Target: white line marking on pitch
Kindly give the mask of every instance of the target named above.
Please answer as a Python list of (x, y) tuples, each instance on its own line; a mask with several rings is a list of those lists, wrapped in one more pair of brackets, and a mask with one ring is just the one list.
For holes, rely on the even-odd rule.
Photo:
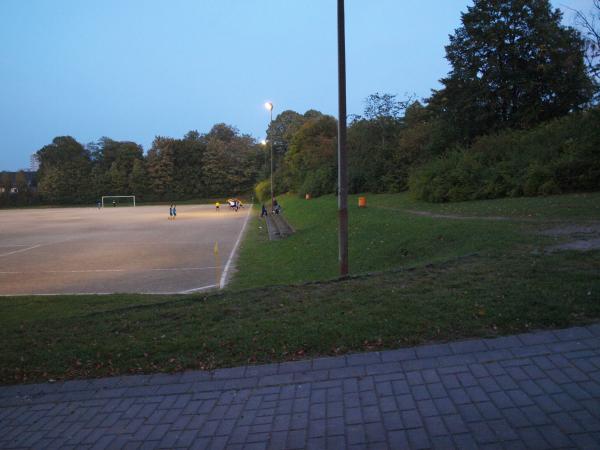
[(39, 247), (43, 245), (44, 244), (38, 244), (24, 249), (14, 250), (16, 251), (9, 252), (2, 254), (0, 254), (0, 258), (1, 257), (12, 255), (18, 253), (25, 252)]
[(100, 269), (78, 270), (54, 270), (30, 272), (8, 271), (0, 271), (0, 274), (24, 274), (57, 273), (93, 273), (116, 272), (122, 273), (125, 272), (135, 272), (158, 271), (196, 271), (216, 269), (216, 266), (211, 266), (209, 267), (194, 267), (172, 268), (161, 268), (139, 269)]
[(186, 294), (193, 293), (210, 289), (214, 288), (218, 288), (219, 286), (215, 284), (211, 285), (209, 285), (198, 288), (191, 289), (174, 293), (172, 294)]
[[(29, 294), (31, 293), (19, 294), (0, 294), (0, 298), (5, 297), (15, 297), (38, 296), (63, 296), (67, 295), (78, 296), (93, 295), (104, 296), (116, 294), (118, 292), (80, 292), (72, 293), (66, 292), (64, 293), (37, 293)], [(175, 295), (190, 294), (219, 287), (218, 285), (214, 284), (183, 291), (171, 292), (125, 292), (132, 294), (155, 295)]]
[(225, 267), (220, 280), (219, 287), (221, 289), (224, 287), (233, 257), (234, 256), (239, 245), (247, 223), (250, 216), (250, 212), (252, 211), (252, 205), (249, 206), (248, 212), (241, 230), (235, 243)]

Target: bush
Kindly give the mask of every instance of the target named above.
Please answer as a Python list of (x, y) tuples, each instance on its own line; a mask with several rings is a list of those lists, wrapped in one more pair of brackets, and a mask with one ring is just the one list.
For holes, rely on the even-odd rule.
[(265, 202), (270, 201), (270, 193), (271, 195), (270, 188), (271, 184), (269, 179), (258, 182), (254, 189), (257, 199), (261, 202)]
[(530, 130), (508, 130), (501, 133), (482, 137), (469, 148), (460, 148), (428, 163), (412, 172), (409, 181), (409, 186), (412, 196), (418, 199), (434, 202), (456, 201), (505, 197), (548, 195), (564, 192), (600, 190), (600, 109), (596, 109), (585, 112), (576, 113), (541, 125)]
[(330, 167), (323, 167), (311, 172), (308, 172), (304, 180), (298, 193), (302, 197), (308, 193), (313, 197), (317, 197), (329, 193), (335, 192), (335, 170)]

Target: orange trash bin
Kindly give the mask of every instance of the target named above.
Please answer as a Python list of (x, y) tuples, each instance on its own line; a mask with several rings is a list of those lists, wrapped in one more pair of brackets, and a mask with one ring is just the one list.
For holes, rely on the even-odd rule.
[(361, 208), (366, 208), (367, 204), (366, 199), (366, 197), (359, 197), (358, 200), (358, 206)]

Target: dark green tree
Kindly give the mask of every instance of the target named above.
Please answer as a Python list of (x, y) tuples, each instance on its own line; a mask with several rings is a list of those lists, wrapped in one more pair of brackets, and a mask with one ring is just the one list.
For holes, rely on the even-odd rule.
[(203, 157), (206, 147), (206, 139), (196, 131), (190, 131), (180, 140), (174, 141), (174, 184), (173, 189), (179, 198), (198, 198), (204, 196), (205, 188), (202, 177), (202, 163)]
[(250, 190), (257, 181), (262, 158), (261, 150), (253, 138), (247, 135), (240, 135), (236, 128), (224, 124), (216, 124), (205, 137), (207, 142), (206, 149), (203, 155), (202, 174), (208, 195), (229, 195), (238, 194)]
[(576, 12), (577, 21), (583, 32), (585, 43), (585, 52), (589, 73), (595, 84), (596, 90), (596, 101), (600, 100), (600, 70), (600, 0), (593, 0), (593, 9), (588, 13), (581, 11)]
[(446, 57), (452, 66), (452, 70), (447, 77), (441, 80), (443, 88), (432, 95), (431, 104), (444, 118), (449, 126), (458, 129), (462, 140), (468, 141), (476, 136), (506, 127), (525, 128), (580, 108), (588, 102), (592, 93), (592, 84), (586, 72), (583, 50), (583, 43), (579, 32), (572, 28), (561, 25), (562, 12), (552, 9), (549, 0), (476, 0), (462, 16), (462, 25), (450, 38), (450, 43), (446, 48)]
[(399, 101), (396, 95), (375, 93), (365, 99), (365, 109), (362, 116), (354, 116), (348, 132), (349, 158), (349, 176), (350, 188), (351, 192), (368, 191), (372, 192), (395, 191), (400, 189), (402, 184), (398, 178), (392, 159), (398, 137), (403, 128), (403, 113), (411, 100)]
[(294, 134), (307, 120), (303, 115), (291, 110), (286, 110), (276, 116), (276, 117), (269, 125), (267, 132), (267, 141), (273, 146), (275, 171), (279, 164), (280, 159), (284, 156), (288, 149), (292, 138)]
[(148, 175), (146, 168), (146, 164), (144, 160), (140, 159), (134, 159), (132, 170), (128, 177), (129, 193), (132, 195), (136, 195), (139, 199), (143, 199), (148, 192), (149, 188), (149, 184)]
[(335, 192), (336, 170), (337, 135), (337, 120), (330, 116), (322, 115), (312, 119), (308, 120), (294, 135), (288, 152), (285, 157), (284, 168), (281, 175), (285, 177), (289, 189), (302, 195), (309, 193), (314, 196)]
[(0, 172), (0, 206), (5, 206), (9, 205), (10, 190), (12, 186), (12, 178), (10, 173), (6, 172)]
[(165, 199), (170, 200), (172, 199), (174, 175), (174, 145), (175, 141), (174, 139), (157, 136), (153, 141), (152, 146), (148, 152), (147, 161), (147, 169), (149, 178), (150, 190), (155, 197), (159, 199)]
[(47, 145), (38, 151), (37, 155), (40, 165), (38, 173), (39, 181), (38, 186), (39, 194), (47, 201), (53, 203), (82, 203), (92, 201), (92, 197), (89, 180), (92, 167), (90, 152), (72, 137), (68, 136), (54, 138), (52, 144)]
[(29, 184), (25, 173), (22, 169), (15, 174), (14, 184), (17, 189), (16, 200), (17, 205), (29, 205), (32, 201), (32, 194), (29, 188)]

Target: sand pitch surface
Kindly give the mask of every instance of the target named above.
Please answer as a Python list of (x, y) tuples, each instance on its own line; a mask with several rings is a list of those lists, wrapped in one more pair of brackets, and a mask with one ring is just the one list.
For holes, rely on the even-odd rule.
[[(108, 207), (100, 210), (94, 207), (9, 210), (0, 210), (0, 295), (44, 294), (125, 293), (182, 293), (205, 289), (218, 284), (249, 214), (249, 208), (235, 212), (223, 207), (218, 214), (211, 205), (180, 205), (177, 209), (178, 215), (175, 221), (168, 221), (169, 206)], [(215, 242), (219, 244), (219, 259), (214, 254)]]

